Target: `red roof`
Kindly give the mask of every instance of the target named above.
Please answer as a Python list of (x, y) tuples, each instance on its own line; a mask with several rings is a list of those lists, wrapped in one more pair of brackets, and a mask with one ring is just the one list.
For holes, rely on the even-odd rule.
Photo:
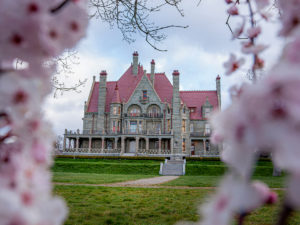
[(186, 105), (186, 106), (190, 108), (193, 107), (197, 109), (192, 113), (190, 113), (190, 119), (202, 119), (202, 112), (201, 108), (203, 104), (204, 105), (206, 101), (206, 97), (208, 97), (208, 99), (209, 103), (213, 105), (213, 110), (217, 109), (218, 107), (218, 102), (217, 91), (180, 91), (180, 95), (181, 99)]
[[(125, 73), (121, 77), (118, 81), (113, 81), (107, 82), (106, 105), (105, 112), (110, 112), (110, 104), (114, 102), (127, 102), (141, 79), (143, 75), (143, 67), (139, 66), (137, 75), (132, 75), (132, 64)], [(181, 99), (189, 108), (194, 107), (196, 108), (195, 112), (191, 113), (191, 119), (202, 119), (201, 107), (205, 102), (207, 96), (209, 101), (213, 106), (214, 110), (218, 108), (217, 91), (180, 91), (180, 95)], [(166, 75), (163, 73), (155, 73), (154, 88), (159, 97), (162, 102), (166, 102), (172, 105), (173, 87)], [(99, 82), (95, 82), (93, 88), (90, 99), (88, 103), (87, 112), (98, 112)], [(147, 74), (148, 79), (150, 80), (150, 74)], [(116, 89), (117, 84), (117, 91)]]

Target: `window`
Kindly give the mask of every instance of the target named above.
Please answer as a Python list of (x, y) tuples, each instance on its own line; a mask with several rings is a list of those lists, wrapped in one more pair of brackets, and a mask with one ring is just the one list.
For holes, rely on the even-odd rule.
[(193, 132), (194, 131), (193, 127), (194, 129), (192, 122), (190, 125), (190, 132)]
[(209, 122), (208, 124), (207, 122), (205, 125), (205, 135), (210, 135), (211, 131)]
[(118, 113), (120, 116), (121, 112), (121, 107), (119, 105), (118, 109)]
[(142, 95), (144, 101), (145, 100), (147, 99), (147, 90), (143, 90), (142, 93), (143, 91), (143, 97)]
[(117, 115), (117, 111), (118, 107), (114, 106), (113, 109), (113, 115)]
[(184, 120), (182, 120), (182, 132), (185, 133), (186, 131), (186, 121)]
[(182, 145), (182, 149), (184, 153), (185, 151), (185, 138), (183, 138)]
[(139, 130), (141, 133), (142, 129), (142, 121), (139, 121)]
[(192, 107), (191, 109), (190, 107), (190, 112), (193, 113), (196, 111), (194, 107)]
[(140, 106), (134, 105), (130, 107), (128, 111), (130, 116), (140, 116), (141, 111), (139, 107)]
[(171, 122), (169, 118), (167, 121), (167, 130), (170, 131), (171, 127)]
[(135, 133), (137, 129), (137, 121), (130, 121), (130, 133)]
[(115, 132), (116, 132), (116, 121), (112, 121), (112, 131)]
[(205, 143), (205, 147), (206, 151), (209, 151), (210, 149), (210, 144), (209, 140), (206, 140)]
[(153, 105), (149, 106), (149, 107), (147, 111), (148, 111), (148, 116), (151, 117), (159, 117), (160, 113), (160, 108), (156, 105)]
[(183, 109), (184, 110), (182, 110), (185, 115), (185, 113), (186, 110), (184, 106)]
[(211, 110), (210, 108), (205, 108), (205, 118), (208, 118), (210, 114)]

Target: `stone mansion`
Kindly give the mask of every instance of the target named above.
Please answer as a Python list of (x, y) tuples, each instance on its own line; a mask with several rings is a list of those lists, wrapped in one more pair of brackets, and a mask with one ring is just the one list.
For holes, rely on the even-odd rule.
[(168, 156), (172, 155), (193, 156), (219, 156), (220, 146), (214, 146), (210, 144), (211, 127), (207, 120), (212, 111), (220, 108), (221, 102), (220, 77), (216, 76), (216, 90), (179, 91), (180, 76), (179, 70), (174, 70), (172, 74), (172, 85), (165, 73), (156, 73), (155, 68), (155, 61), (151, 60), (151, 69), (149, 74), (139, 63), (138, 53), (134, 51), (132, 64), (118, 81), (107, 81), (107, 72), (103, 70), (100, 74), (100, 80), (96, 81), (95, 75), (88, 99), (84, 105), (83, 127), (82, 131), (75, 131), (65, 130), (63, 149), (63, 154), (82, 154), (142, 156)]

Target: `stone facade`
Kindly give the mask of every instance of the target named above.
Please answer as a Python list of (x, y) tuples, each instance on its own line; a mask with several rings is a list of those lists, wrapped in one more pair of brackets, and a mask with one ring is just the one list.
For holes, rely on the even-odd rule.
[(221, 105), (221, 90), (220, 77), (216, 77), (216, 90), (206, 91), (180, 91), (179, 89), (181, 76), (178, 70), (174, 70), (173, 74), (173, 86), (164, 73), (155, 73), (155, 63), (153, 59), (150, 64), (151, 67), (149, 75), (138, 62), (138, 53), (134, 51), (132, 64), (118, 81), (107, 81), (108, 75), (106, 71), (101, 71), (99, 82), (94, 78), (89, 97), (84, 107), (83, 128), (82, 133), (78, 130), (74, 132), (66, 130), (64, 137), (64, 152), (67, 154), (96, 154), (125, 155), (166, 156), (170, 155), (193, 156), (219, 156), (220, 147), (211, 145), (210, 140), (211, 129), (207, 119), (213, 110), (219, 109)]

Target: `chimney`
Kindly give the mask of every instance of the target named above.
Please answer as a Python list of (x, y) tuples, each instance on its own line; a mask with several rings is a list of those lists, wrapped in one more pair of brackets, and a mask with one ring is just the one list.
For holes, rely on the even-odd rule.
[(174, 138), (174, 142), (173, 140), (174, 145), (173, 148), (174, 154), (182, 154), (182, 138), (181, 131), (182, 125), (180, 108), (181, 102), (179, 90), (179, 82), (180, 74), (178, 70), (174, 70), (172, 76), (173, 74), (173, 96), (172, 103), (173, 115), (172, 126)]
[(221, 79), (219, 75), (216, 77), (216, 92), (217, 90), (218, 104), (220, 110), (221, 108), (221, 86), (220, 79)]
[(133, 75), (137, 75), (138, 73), (138, 53), (136, 50), (133, 54), (133, 64), (132, 71)]
[(93, 82), (95, 82), (95, 78), (97, 77), (93, 76)]
[(105, 113), (106, 95), (106, 86), (107, 72), (104, 70), (102, 70), (100, 74), (99, 90), (98, 105), (98, 113), (97, 130), (100, 131), (102, 134), (104, 131), (104, 127)]
[(152, 85), (153, 86), (154, 86), (155, 74), (155, 63), (154, 59), (152, 59), (151, 64), (151, 74), (150, 78)]

